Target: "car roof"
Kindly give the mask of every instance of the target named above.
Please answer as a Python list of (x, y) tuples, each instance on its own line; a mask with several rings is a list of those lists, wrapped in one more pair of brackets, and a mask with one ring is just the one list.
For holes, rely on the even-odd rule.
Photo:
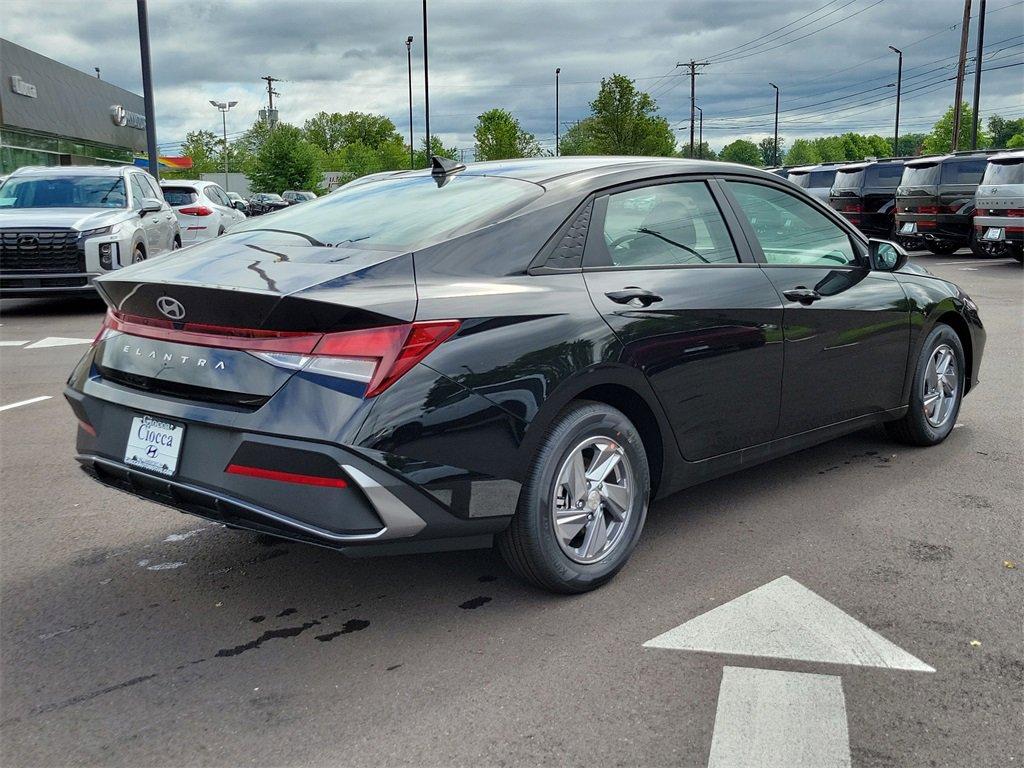
[(1012, 151), (1002, 152), (989, 157), (989, 162), (1003, 162), (1024, 161), (1024, 150), (1014, 150)]
[(903, 159), (895, 158), (884, 158), (882, 159), (867, 159), (860, 161), (849, 163), (841, 166), (836, 170), (843, 172), (862, 170), (873, 165), (902, 165), (906, 163)]
[(201, 180), (171, 179), (161, 179), (160, 183), (161, 187), (168, 186), (190, 186), (195, 187), (216, 185), (216, 182)]
[(823, 170), (831, 170), (838, 169), (843, 164), (835, 162), (830, 162), (813, 165), (790, 168), (788, 172), (797, 174)]
[(9, 176), (59, 175), (64, 176), (118, 176), (128, 171), (133, 171), (145, 173), (145, 170), (134, 166), (124, 165), (115, 166), (103, 165), (93, 166), (27, 166), (14, 170)]

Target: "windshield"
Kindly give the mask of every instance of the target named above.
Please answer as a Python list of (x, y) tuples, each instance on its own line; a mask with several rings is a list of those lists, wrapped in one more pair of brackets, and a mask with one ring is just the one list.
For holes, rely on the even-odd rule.
[(800, 173), (790, 173), (788, 177), (790, 181), (803, 188), (827, 188), (832, 186), (836, 174), (836, 170), (820, 170)]
[(165, 187), (162, 187), (164, 197), (168, 204), (175, 207), (187, 205), (198, 201), (198, 194), (195, 189), (187, 187)]
[(988, 163), (982, 184), (991, 185), (1024, 184), (1024, 159), (995, 162)]
[(863, 169), (856, 169), (854, 170), (842, 170), (837, 172), (833, 188), (838, 189), (859, 189), (863, 176)]
[(938, 164), (931, 164), (927, 165), (909, 165), (905, 167), (901, 177), (900, 186), (930, 186), (937, 185), (939, 180), (939, 168)]
[(345, 187), (305, 205), (288, 208), (274, 214), (272, 228), (257, 218), (235, 228), (232, 233), (270, 229), (297, 233), (311, 241), (334, 246), (354, 245), (360, 247), (404, 248), (412, 245), (436, 241), (490, 222), (538, 197), (542, 192), (541, 186), (515, 179), (464, 175), (451, 177), (441, 188), (431, 176), (419, 175)]
[(0, 208), (125, 208), (127, 204), (124, 183), (122, 177), (100, 176), (76, 176), (64, 176), (9, 178), (0, 189)]

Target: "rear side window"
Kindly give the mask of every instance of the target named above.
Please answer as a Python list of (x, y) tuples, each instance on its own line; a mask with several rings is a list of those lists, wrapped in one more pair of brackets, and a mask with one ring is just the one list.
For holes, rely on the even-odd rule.
[(789, 175), (789, 180), (803, 188), (814, 188), (831, 187), (836, 175), (836, 170), (818, 170), (808, 172)]
[(988, 162), (984, 157), (976, 159), (949, 161), (942, 164), (941, 183), (946, 184), (980, 184)]
[(275, 213), (271, 227), (256, 218), (232, 230), (232, 234), (267, 227), (295, 232), (325, 245), (362, 247), (401, 248), (437, 241), (478, 228), (499, 219), (540, 196), (544, 190), (539, 185), (511, 178), (456, 175), (441, 186), (430, 175), (416, 175), (344, 187), (329, 195)]
[(596, 247), (598, 257), (592, 266), (646, 267), (697, 264), (737, 263), (738, 257), (721, 214), (704, 182), (684, 182), (644, 187), (609, 196), (603, 227), (605, 248)]
[(900, 183), (901, 186), (926, 186), (937, 185), (939, 182), (939, 166), (936, 162), (935, 164), (906, 166), (903, 171)]
[(865, 172), (865, 185), (873, 187), (885, 187), (894, 188), (899, 185), (903, 172), (903, 165), (892, 164), (890, 165), (874, 165), (867, 168)]
[(841, 171), (837, 172), (833, 187), (836, 189), (858, 189), (864, 177), (864, 172), (861, 168), (857, 170)]
[(198, 195), (195, 189), (184, 187), (163, 187), (164, 199), (173, 207), (188, 205), (197, 201)]
[(982, 184), (992, 185), (1024, 184), (1024, 159), (1005, 162), (990, 162), (987, 166)]

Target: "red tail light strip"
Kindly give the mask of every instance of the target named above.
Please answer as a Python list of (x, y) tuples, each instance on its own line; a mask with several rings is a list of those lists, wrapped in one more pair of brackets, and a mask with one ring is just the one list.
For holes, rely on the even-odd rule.
[(230, 474), (284, 482), (324, 487), (345, 488), (348, 484), (344, 479), (279, 471), (262, 468), (236, 464), (229, 464), (225, 471)]

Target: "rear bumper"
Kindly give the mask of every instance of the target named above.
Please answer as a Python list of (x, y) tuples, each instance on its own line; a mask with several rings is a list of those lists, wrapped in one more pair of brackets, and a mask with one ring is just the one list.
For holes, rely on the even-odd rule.
[(0, 274), (0, 298), (20, 298), (40, 296), (81, 295), (97, 295), (92, 281), (100, 275), (96, 273), (39, 273), (35, 274), (15, 273)]
[(1003, 230), (1003, 240), (995, 242), (1024, 243), (1024, 219), (1017, 217), (993, 216), (974, 216), (975, 233), (980, 241), (986, 230), (990, 228), (998, 228)]
[[(897, 235), (904, 239), (922, 241), (942, 241), (965, 244), (969, 244), (973, 230), (972, 216), (953, 214), (917, 214), (899, 213), (895, 215)], [(907, 235), (900, 232), (904, 223), (916, 223), (918, 231), (914, 234)]]

